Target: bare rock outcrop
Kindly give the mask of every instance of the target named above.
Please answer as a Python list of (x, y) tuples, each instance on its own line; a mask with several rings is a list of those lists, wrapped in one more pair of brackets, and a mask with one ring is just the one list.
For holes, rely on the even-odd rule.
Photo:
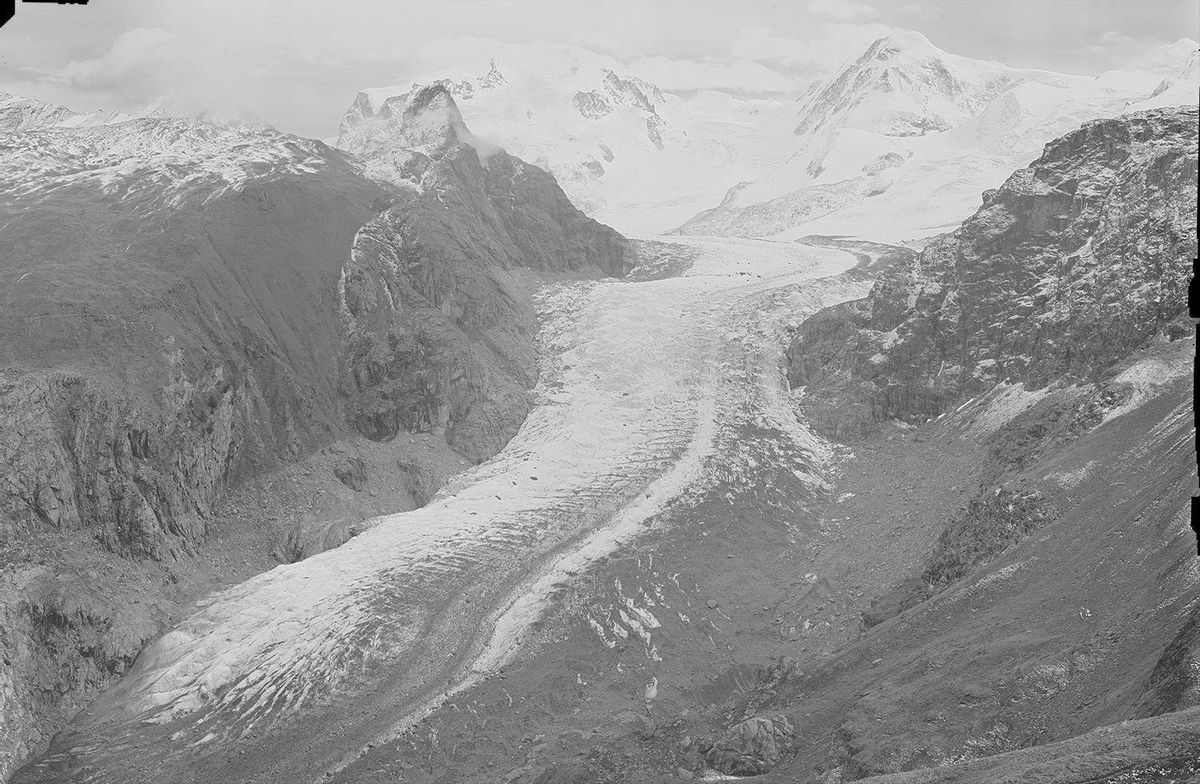
[(783, 716), (770, 717), (754, 716), (740, 722), (729, 729), (716, 741), (706, 755), (706, 761), (715, 769), (726, 774), (740, 776), (751, 776), (767, 773), (779, 764), (794, 739), (794, 733), (791, 723)]
[[(1196, 252), (1197, 108), (1177, 107), (1095, 121), (1048, 144), (1039, 160), (1013, 174), (1001, 188), (984, 194), (983, 206), (957, 230), (934, 241), (918, 256), (883, 273), (866, 299), (820, 312), (802, 324), (788, 352), (790, 383), (807, 386), (815, 407), (836, 394), (841, 403), (828, 406), (826, 427), (853, 429), (888, 417), (920, 422), (941, 413), (954, 403), (1008, 379), (1036, 389), (1062, 378), (1097, 380), (1109, 366), (1161, 333), (1169, 338), (1185, 334), (1176, 320), (1186, 313), (1186, 286)], [(860, 412), (847, 422), (843, 406), (848, 402)]]
[(474, 462), (495, 454), (514, 434), (530, 408), (527, 393), (536, 380), (531, 341), (536, 327), (527, 279), (528, 274), (624, 275), (633, 264), (623, 236), (587, 217), (572, 205), (549, 174), (477, 139), (466, 128), (449, 92), (439, 84), (385, 100), (375, 113), (358, 101), (343, 126), (342, 143), (368, 161), (368, 170), (402, 190), (396, 204), (368, 223), (356, 236), (341, 281), (342, 312), (347, 329), (344, 388), (350, 399), (348, 415), (356, 430), (375, 440), (388, 440), (403, 431), (444, 434), (449, 445)]

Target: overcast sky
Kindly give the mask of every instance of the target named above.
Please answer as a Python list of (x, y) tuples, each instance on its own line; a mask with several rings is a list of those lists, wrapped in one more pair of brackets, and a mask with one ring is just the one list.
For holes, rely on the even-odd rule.
[(412, 76), (486, 56), (488, 49), (545, 41), (574, 44), (610, 56), (665, 88), (788, 92), (858, 52), (872, 40), (894, 29), (918, 30), (950, 53), (1026, 66), (1088, 74), (1118, 67), (1162, 44), (1200, 36), (1200, 4), (1195, 0), (693, 0), (193, 0), (92, 0), (89, 6), (18, 3), (17, 17), (0, 31), (0, 89), (85, 110), (102, 107), (135, 110), (161, 95), (226, 113), (250, 111), (284, 130), (325, 138), (335, 133), (341, 114), (359, 88), (403, 83)]

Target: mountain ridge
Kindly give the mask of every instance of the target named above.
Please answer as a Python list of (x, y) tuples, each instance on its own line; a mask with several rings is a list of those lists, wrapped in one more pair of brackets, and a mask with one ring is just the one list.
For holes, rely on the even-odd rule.
[[(1066, 376), (1092, 379), (1118, 357), (1168, 328), (1178, 338), (1186, 281), (1197, 247), (1191, 216), (1195, 209), (1197, 109), (1158, 109), (1090, 123), (1049, 143), (1032, 166), (1014, 172), (999, 189), (984, 193), (982, 207), (955, 232), (938, 238), (910, 261), (892, 267), (879, 278), (867, 302), (847, 303), (840, 315), (826, 314), (810, 333), (802, 328), (792, 347), (789, 376), (795, 385), (811, 385), (810, 398), (820, 398), (825, 384), (846, 386), (841, 395), (862, 393), (873, 418), (919, 421), (937, 416), (963, 398), (982, 393), (1001, 381), (1024, 382), (1033, 390)], [(843, 333), (840, 318), (863, 329)], [(845, 350), (834, 347), (843, 336), (849, 341)]]
[[(631, 73), (613, 59), (575, 47), (544, 46), (522, 57), (507, 49), (491, 56), (481, 53), (479, 66), (450, 68), (416, 77), (406, 86), (365, 89), (345, 117), (352, 124), (358, 116), (373, 115), (388, 101), (410, 93), (415, 87), (442, 84), (454, 98), (475, 131), (512, 153), (553, 173), (569, 197), (589, 214), (629, 230), (652, 233), (669, 227), (670, 221), (655, 216), (666, 208), (681, 221), (707, 199), (762, 167), (770, 153), (762, 141), (786, 136), (782, 116), (774, 129), (759, 127), (762, 119), (771, 117), (784, 105), (774, 100), (742, 100), (716, 93), (682, 99)], [(647, 182), (654, 183), (652, 192), (646, 193)]]
[[(883, 37), (798, 102), (800, 136), (791, 155), (763, 178), (737, 185), (718, 203), (679, 226), (680, 233), (710, 233), (793, 238), (808, 234), (850, 235), (870, 225), (875, 234), (864, 238), (888, 242), (920, 241), (952, 228), (966, 217), (979, 192), (998, 185), (1009, 172), (1034, 158), (1044, 142), (1090, 119), (1163, 106), (1191, 103), (1200, 75), (1191, 76), (1191, 84), (1146, 71), (1110, 71), (1093, 78), (1031, 69), (1019, 69), (944, 53), (922, 37), (902, 36), (899, 40)], [(1189, 57), (1186, 40), (1181, 47), (1166, 48), (1159, 59), (1180, 66)]]

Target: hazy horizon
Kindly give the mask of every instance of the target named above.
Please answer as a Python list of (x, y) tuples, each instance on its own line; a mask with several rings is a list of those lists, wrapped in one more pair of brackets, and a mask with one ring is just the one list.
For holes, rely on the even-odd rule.
[(87, 6), (22, 4), (15, 19), (0, 31), (0, 90), (86, 111), (104, 107), (132, 112), (161, 97), (227, 114), (250, 112), (285, 131), (322, 138), (334, 135), (342, 113), (359, 89), (404, 82), (421, 73), (482, 61), (508, 48), (550, 43), (577, 46), (596, 53), (667, 90), (685, 94), (712, 88), (738, 94), (792, 94), (883, 35), (899, 30), (916, 30), (950, 53), (1017, 66), (1089, 74), (1120, 67), (1162, 45), (1199, 35), (1200, 6), (1191, 0), (1061, 0), (999, 0), (987, 3), (943, 0), (885, 4), (880, 0), (721, 3), (653, 0), (596, 3), (446, 0), (438, 3), (361, 0), (331, 7), (310, 1), (246, 5), (223, 0), (197, 5), (168, 0), (148, 6), (135, 0), (112, 0)]

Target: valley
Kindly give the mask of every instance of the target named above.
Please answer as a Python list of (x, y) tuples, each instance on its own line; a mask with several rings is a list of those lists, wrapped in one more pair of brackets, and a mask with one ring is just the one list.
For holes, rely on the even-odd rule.
[[(260, 576), (215, 596), (200, 611), (147, 649), (121, 684), (80, 717), (66, 747), (15, 780), (40, 780), (42, 769), (86, 781), (121, 772), (127, 782), (165, 775), (175, 780), (275, 780), (297, 776), (314, 765), (333, 768), (347, 750), (379, 744), (421, 718), (423, 708), (454, 695), (503, 670), (533, 634), (531, 627), (573, 576), (616, 551), (666, 505), (688, 495), (707, 475), (749, 476), (756, 454), (730, 465), (720, 445), (746, 426), (775, 428), (798, 486), (816, 494), (824, 484), (825, 448), (792, 421), (778, 374), (779, 318), (818, 309), (863, 289), (837, 276), (856, 262), (845, 252), (755, 241), (695, 241), (695, 260), (682, 276), (657, 281), (570, 284), (544, 296), (542, 347), (550, 361), (533, 393), (541, 402), (498, 457), (456, 478), (421, 510), (379, 519), (344, 546)], [(656, 657), (653, 635), (642, 630), (645, 655)], [(305, 754), (280, 756), (280, 737)], [(380, 684), (403, 682), (412, 687), (380, 689)]]
[(327, 142), (289, 134), (253, 118), (177, 111), (159, 102), (140, 112), (81, 111), (0, 92), (0, 779), (13, 784), (275, 784), (650, 784), (698, 781), (915, 784), (919, 782), (1172, 783), (1200, 778), (1200, 565), (1187, 515), (1198, 485), (1193, 404), (1195, 325), (1185, 302), (1196, 246), (1198, 45), (1185, 38), (1117, 69), (1083, 77), (949, 54), (918, 33), (892, 30), (790, 96), (662, 89), (613, 57), (562, 43), (480, 47), (460, 65), (357, 94)]

